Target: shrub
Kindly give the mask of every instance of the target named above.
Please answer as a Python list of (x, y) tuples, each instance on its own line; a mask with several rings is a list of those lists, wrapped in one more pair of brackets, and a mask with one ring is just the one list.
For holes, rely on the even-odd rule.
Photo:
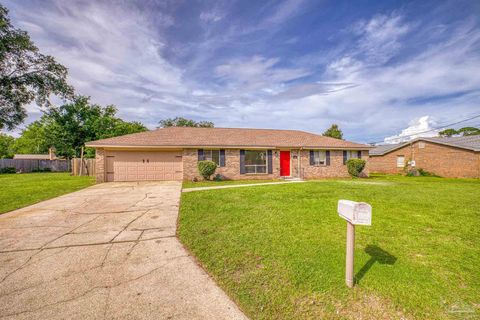
[(16, 173), (16, 168), (14, 167), (6, 167), (4, 168), (0, 168), (0, 174), (9, 174)]
[(355, 177), (359, 177), (364, 168), (366, 164), (366, 161), (361, 159), (355, 159), (357, 158), (353, 159), (349, 159), (346, 164), (347, 164), (348, 173), (352, 176)]
[(198, 170), (200, 174), (205, 180), (209, 180), (212, 175), (214, 174), (217, 167), (216, 163), (212, 161), (208, 161), (206, 160), (204, 161), (199, 161), (198, 164)]

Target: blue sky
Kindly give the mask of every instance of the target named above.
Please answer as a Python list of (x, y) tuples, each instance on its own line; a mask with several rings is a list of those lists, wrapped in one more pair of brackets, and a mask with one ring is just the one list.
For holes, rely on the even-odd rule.
[[(379, 141), (418, 124), (416, 119), (423, 117), (422, 128), (454, 122), (480, 113), (480, 1), (244, 1), (50, 1), (3, 1), (9, 10), (14, 24), (29, 32), (42, 51), (52, 55), (69, 68), (69, 80), (80, 94), (91, 96), (94, 103), (116, 105), (123, 119), (141, 121), (153, 129), (160, 119), (177, 116), (214, 121), (217, 126), (299, 129), (321, 133), (332, 123), (338, 123), (348, 139), (364, 142)], [(41, 115), (36, 107), (30, 106), (30, 121)], [(464, 125), (480, 125), (477, 120)]]

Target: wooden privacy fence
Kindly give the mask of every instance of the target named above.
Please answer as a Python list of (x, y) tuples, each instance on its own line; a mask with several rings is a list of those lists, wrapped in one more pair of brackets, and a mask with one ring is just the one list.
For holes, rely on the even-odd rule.
[(18, 172), (23, 172), (25, 173), (39, 171), (47, 171), (47, 170), (55, 172), (66, 172), (70, 171), (70, 162), (66, 160), (58, 160), (36, 159), (0, 159), (0, 168), (6, 168), (13, 167)]
[(77, 176), (94, 176), (95, 174), (95, 159), (86, 159), (74, 158), (72, 159), (71, 160), (71, 171), (72, 175)]

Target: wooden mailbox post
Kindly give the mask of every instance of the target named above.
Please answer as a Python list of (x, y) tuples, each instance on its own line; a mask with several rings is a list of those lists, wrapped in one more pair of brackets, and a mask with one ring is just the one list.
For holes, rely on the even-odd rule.
[(361, 202), (356, 202), (348, 200), (339, 200), (337, 209), (339, 216), (347, 221), (346, 253), (346, 272), (345, 277), (346, 285), (350, 288), (354, 286), (354, 257), (355, 235), (355, 225), (364, 225), (371, 226), (372, 207), (369, 204)]

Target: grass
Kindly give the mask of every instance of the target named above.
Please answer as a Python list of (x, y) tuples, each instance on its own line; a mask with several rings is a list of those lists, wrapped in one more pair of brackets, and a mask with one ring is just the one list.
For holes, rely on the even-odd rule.
[(45, 200), (52, 198), (84, 188), (94, 183), (93, 177), (78, 177), (72, 176), (68, 173), (27, 173), (23, 174), (0, 174), (0, 184), (1, 188), (0, 197), (0, 213), (3, 213), (20, 208)]
[(261, 183), (269, 182), (273, 182), (284, 181), (282, 180), (225, 180), (223, 181), (200, 181), (196, 182), (184, 181), (183, 184), (183, 188), (185, 189), (189, 188), (204, 187), (216, 186), (229, 185), (250, 184)]
[[(480, 181), (426, 177), (376, 176), (371, 179), (347, 180), (328, 180), (303, 183), (183, 193), (180, 212), (179, 237), (216, 281), (239, 305), (251, 319), (468, 319), (480, 317), (480, 227)], [(355, 270), (357, 284), (354, 289), (347, 289), (344, 283), (346, 222), (337, 216), (336, 207), (338, 199), (346, 199), (369, 202), (373, 207), (372, 227), (358, 226), (356, 232)]]

